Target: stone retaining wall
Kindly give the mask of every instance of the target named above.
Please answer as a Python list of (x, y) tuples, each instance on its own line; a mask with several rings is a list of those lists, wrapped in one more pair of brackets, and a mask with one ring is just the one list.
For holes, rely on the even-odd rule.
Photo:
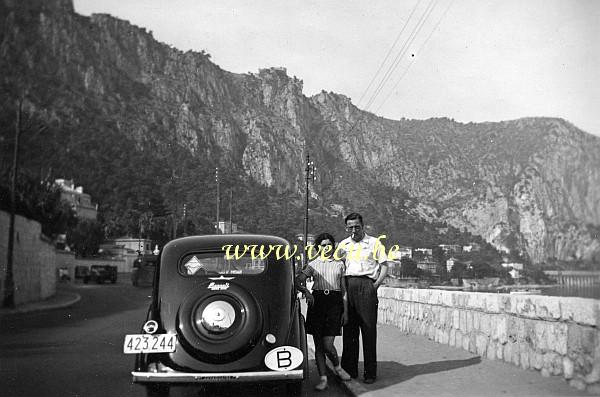
[[(18, 215), (15, 218), (15, 233), (13, 255), (13, 274), (15, 286), (15, 304), (18, 305), (23, 303), (45, 299), (55, 294), (56, 290), (56, 256), (52, 241), (42, 234), (40, 223)], [(6, 277), (9, 220), (11, 216), (6, 212), (0, 210), (0, 298), (4, 293), (4, 281)]]
[(562, 376), (574, 387), (600, 395), (600, 300), (534, 295), (526, 295), (445, 291), (432, 289), (406, 289), (381, 287), (379, 291), (379, 306), (378, 319), (380, 323), (391, 324), (406, 332), (425, 336), (434, 341), (465, 349), (488, 359), (504, 361), (528, 369), (541, 371), (543, 376), (557, 375)]

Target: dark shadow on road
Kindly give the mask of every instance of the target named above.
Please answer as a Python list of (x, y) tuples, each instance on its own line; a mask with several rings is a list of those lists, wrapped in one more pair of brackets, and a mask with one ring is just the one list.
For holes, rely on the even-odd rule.
[[(75, 304), (66, 308), (27, 313), (20, 313), (1, 317), (0, 326), (0, 334), (18, 332), (24, 329), (33, 328), (49, 328), (61, 325), (75, 325), (89, 320), (130, 310), (147, 308), (150, 302), (149, 296), (152, 292), (152, 287), (135, 288), (126, 280), (120, 280), (117, 284), (106, 283), (101, 285), (93, 284), (70, 283), (58, 284), (57, 288), (64, 292), (77, 293), (81, 295), (81, 300)], [(139, 320), (141, 325), (145, 317), (142, 312)]]
[(377, 381), (373, 384), (369, 385), (362, 383), (362, 379), (357, 380), (368, 390), (376, 390), (407, 381), (408, 380), (417, 376), (447, 371), (474, 365), (481, 363), (481, 358), (478, 356), (466, 359), (454, 360), (435, 361), (421, 364), (404, 365), (394, 361), (390, 361), (378, 362), (378, 372)]

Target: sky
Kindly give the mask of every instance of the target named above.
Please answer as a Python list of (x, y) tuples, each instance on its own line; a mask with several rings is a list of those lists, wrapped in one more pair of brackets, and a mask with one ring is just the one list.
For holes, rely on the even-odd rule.
[(323, 90), (346, 95), (360, 108), (391, 119), (446, 117), (462, 122), (500, 121), (533, 116), (562, 117), (588, 133), (600, 135), (600, 1), (594, 0), (243, 0), (74, 0), (75, 9), (79, 14), (107, 13), (150, 30), (156, 39), (182, 50), (206, 51), (220, 68), (237, 73), (258, 72), (262, 67), (285, 66), (288, 74), (304, 81), (304, 95), (311, 96)]

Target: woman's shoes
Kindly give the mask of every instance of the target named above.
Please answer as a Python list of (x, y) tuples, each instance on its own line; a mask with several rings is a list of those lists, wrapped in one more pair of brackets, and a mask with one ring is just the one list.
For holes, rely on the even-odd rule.
[(336, 367), (335, 366), (335, 371), (339, 378), (343, 381), (349, 381), (351, 378), (351, 376), (340, 366)]
[(326, 389), (328, 385), (326, 376), (323, 376), (320, 378), (320, 382), (315, 386), (315, 390), (320, 391), (322, 391)]

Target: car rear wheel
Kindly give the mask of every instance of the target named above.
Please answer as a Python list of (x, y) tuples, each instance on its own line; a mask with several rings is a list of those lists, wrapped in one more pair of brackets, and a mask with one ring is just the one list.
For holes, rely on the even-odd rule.
[(170, 390), (169, 385), (161, 384), (148, 384), (150, 385), (146, 385), (146, 387), (147, 397), (169, 397)]

